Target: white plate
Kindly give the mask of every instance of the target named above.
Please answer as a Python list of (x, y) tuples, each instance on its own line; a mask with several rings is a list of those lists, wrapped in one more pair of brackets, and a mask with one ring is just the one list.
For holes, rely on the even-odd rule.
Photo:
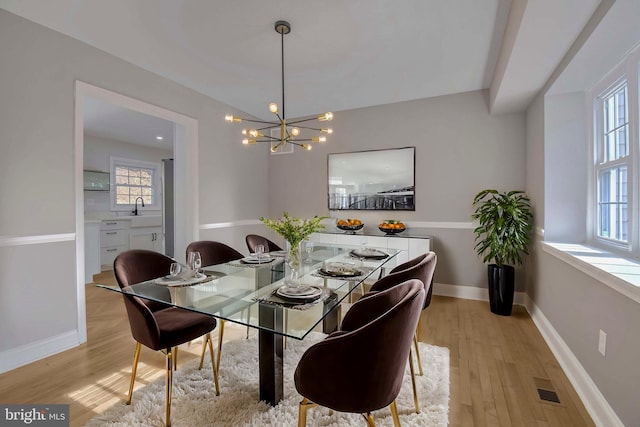
[(351, 264), (336, 262), (328, 263), (322, 268), (318, 271), (322, 274), (333, 277), (354, 277), (362, 275), (362, 271), (357, 268)]
[(166, 276), (155, 280), (154, 283), (158, 285), (172, 287), (191, 286), (202, 282), (207, 280), (207, 276), (201, 273), (197, 273), (195, 276), (188, 278), (182, 278), (178, 277), (174, 278), (170, 276)]
[(314, 286), (300, 285), (299, 286), (293, 285), (283, 285), (277, 289), (276, 294), (283, 297), (291, 299), (311, 299), (320, 296), (322, 293), (322, 289)]
[(242, 258), (241, 261), (248, 264), (265, 264), (270, 262), (274, 260), (276, 258), (269, 256), (263, 256), (259, 258), (257, 257), (250, 257)]
[(373, 248), (361, 248), (359, 249), (355, 249), (351, 251), (351, 254), (357, 257), (364, 258), (383, 259), (389, 256), (388, 254), (380, 250)]

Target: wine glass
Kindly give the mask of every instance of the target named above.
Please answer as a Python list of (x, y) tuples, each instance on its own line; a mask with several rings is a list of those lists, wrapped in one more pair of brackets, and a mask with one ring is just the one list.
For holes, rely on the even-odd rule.
[(311, 256), (312, 252), (313, 254), (314, 247), (314, 243), (310, 241), (306, 241), (305, 244), (305, 252), (306, 256), (305, 257), (308, 263), (312, 261)]
[(198, 273), (199, 268), (201, 268), (202, 264), (200, 252), (196, 251), (189, 253), (188, 264), (189, 268), (193, 270), (195, 275), (199, 274)]
[(260, 244), (259, 244), (255, 246), (255, 254), (256, 258), (260, 259), (263, 257), (265, 250), (265, 249), (264, 245)]
[(181, 264), (177, 262), (173, 262), (170, 266), (170, 275), (172, 278), (176, 278), (180, 273), (182, 268)]

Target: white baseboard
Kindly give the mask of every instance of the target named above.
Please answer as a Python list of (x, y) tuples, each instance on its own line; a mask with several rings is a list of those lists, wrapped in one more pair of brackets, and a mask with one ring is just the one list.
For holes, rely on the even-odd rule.
[[(436, 295), (465, 299), (485, 301), (489, 301), (488, 291), (486, 287), (478, 288), (480, 287), (464, 286), (439, 283), (434, 283), (434, 288), (433, 293)], [(526, 294), (523, 292), (516, 292), (514, 295), (514, 303), (518, 305), (524, 305)]]
[(542, 312), (527, 295), (525, 302), (525, 306), (535, 324), (573, 386), (588, 412), (597, 426), (608, 427), (624, 427), (624, 425), (608, 403), (579, 361)]
[(69, 349), (79, 345), (79, 337), (77, 331), (72, 331), (32, 343), (0, 352), (0, 374), (52, 355)]

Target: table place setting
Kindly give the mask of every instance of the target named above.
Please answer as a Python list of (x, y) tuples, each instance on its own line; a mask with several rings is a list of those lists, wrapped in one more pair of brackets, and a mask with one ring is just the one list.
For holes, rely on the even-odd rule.
[(268, 254), (252, 254), (251, 256), (243, 258), (239, 261), (242, 263), (249, 264), (264, 264), (269, 263), (275, 260), (275, 257), (274, 257), (267, 253)]
[(350, 251), (350, 255), (355, 258), (361, 259), (380, 260), (386, 259), (389, 255), (383, 251), (375, 248), (370, 248), (362, 247), (364, 248), (354, 249)]
[(190, 258), (188, 261), (189, 266), (186, 266), (178, 262), (171, 262), (169, 274), (163, 277), (154, 280), (153, 283), (157, 285), (169, 287), (181, 287), (192, 286), (208, 282), (216, 279), (218, 276), (209, 276), (199, 271), (201, 264), (200, 254), (197, 252), (193, 252), (189, 254)]
[(371, 270), (370, 268), (348, 262), (325, 262), (321, 268), (319, 268), (314, 272), (311, 275), (316, 277), (347, 280), (360, 280), (362, 275), (363, 275)]
[(302, 310), (308, 309), (324, 299), (329, 293), (323, 288), (318, 286), (289, 284), (285, 283), (274, 290), (264, 297), (254, 298), (254, 300), (258, 302), (281, 306), (287, 308)]

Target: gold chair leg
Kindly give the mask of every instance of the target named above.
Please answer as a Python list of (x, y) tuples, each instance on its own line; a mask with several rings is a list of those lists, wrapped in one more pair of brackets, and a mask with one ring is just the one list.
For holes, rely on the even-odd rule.
[(375, 423), (373, 415), (369, 412), (366, 414), (362, 414), (363, 416), (366, 420), (369, 427), (375, 427)]
[(177, 370), (178, 351), (178, 346), (177, 346), (173, 348), (172, 356), (173, 364), (173, 370)]
[(169, 427), (171, 426), (171, 411), (172, 389), (173, 361), (173, 357), (171, 348), (167, 348), (166, 352), (167, 362), (166, 395), (166, 426)]
[(409, 359), (409, 363), (412, 383), (412, 387), (414, 399), (415, 412), (419, 415), (420, 411), (418, 399), (417, 386), (416, 388), (415, 374), (413, 361), (412, 350), (410, 349)]
[(401, 426), (397, 409), (397, 406), (395, 400), (390, 404), (390, 408), (394, 425), (394, 427), (399, 427)]
[(418, 343), (417, 334), (414, 334), (414, 344), (415, 348), (419, 374), (421, 376), (423, 376), (423, 371), (421, 362), (421, 358)]
[(220, 320), (219, 324), (218, 343), (218, 350), (216, 364), (216, 370), (219, 371), (222, 348), (223, 338), (224, 333), (225, 321), (224, 320)]
[(208, 343), (208, 346), (210, 354), (212, 365), (214, 381), (214, 383), (216, 391), (216, 396), (220, 396), (219, 385), (218, 374), (219, 370), (215, 363), (214, 351), (213, 349), (212, 338), (210, 334), (210, 332), (207, 336), (207, 337), (205, 342)]
[[(205, 334), (200, 357), (200, 359), (199, 368), (197, 369), (201, 370), (203, 366), (204, 359), (207, 348), (207, 345), (210, 339), (211, 339), (210, 334)], [(212, 356), (212, 366), (214, 360)]]
[(308, 399), (305, 396), (302, 401), (299, 404), (299, 410), (298, 427), (306, 427), (306, 414), (308, 409), (317, 405)]
[(134, 355), (134, 359), (132, 369), (128, 398), (126, 402), (127, 406), (131, 404), (132, 396), (135, 380), (137, 369), (141, 348), (141, 344), (138, 342), (136, 342), (136, 347)]

